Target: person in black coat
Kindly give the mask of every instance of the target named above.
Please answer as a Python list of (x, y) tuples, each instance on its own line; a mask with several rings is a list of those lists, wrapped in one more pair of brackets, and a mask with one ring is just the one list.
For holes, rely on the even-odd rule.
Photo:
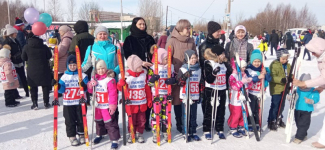
[(270, 35), (269, 44), (271, 44), (271, 54), (273, 57), (273, 48), (274, 48), (276, 52), (278, 45), (279, 41), (279, 37), (278, 34), (276, 34), (275, 30), (272, 30), (272, 34)]
[[(29, 97), (29, 93), (28, 86), (25, 73), (24, 65), (23, 61), (21, 57), (22, 51), (21, 47), (17, 39), (16, 38), (18, 33), (17, 29), (13, 28), (11, 25), (7, 24), (6, 27), (3, 45), (8, 44), (11, 48), (11, 60), (14, 65), (19, 78), (26, 94), (26, 97)], [(15, 90), (14, 94), (16, 99), (18, 99), (22, 98), (19, 94), (18, 90)]]
[(293, 49), (294, 45), (293, 38), (290, 32), (287, 32), (284, 37), (283, 40), (286, 46), (286, 49), (291, 50), (289, 49)]
[[(28, 43), (24, 48), (22, 54), (22, 59), (27, 62), (28, 65), (27, 70), (27, 77), (28, 83), (30, 86), (31, 96), (33, 104), (30, 109), (38, 109), (38, 86), (42, 86), (43, 97), (44, 103), (45, 108), (49, 108), (51, 106), (49, 103), (49, 92), (52, 87), (51, 86), (51, 81), (52, 79), (51, 74), (51, 70), (49, 62), (49, 60), (52, 56), (52, 54), (50, 50), (47, 46), (43, 44), (43, 40), (36, 36), (30, 36), (32, 37), (28, 39)], [(29, 33), (32, 34), (34, 33)]]
[[(151, 61), (152, 63), (152, 55), (150, 51), (151, 46), (155, 44), (155, 41), (152, 36), (148, 35), (146, 31), (147, 27), (144, 19), (140, 17), (137, 17), (133, 19), (130, 31), (132, 33), (128, 37), (127, 36), (123, 45), (124, 55), (125, 59), (126, 59), (133, 54), (136, 55), (143, 61), (142, 66), (147, 68), (152, 66)], [(145, 130), (150, 132), (151, 128), (149, 123), (151, 108), (148, 107), (146, 111), (146, 117)]]

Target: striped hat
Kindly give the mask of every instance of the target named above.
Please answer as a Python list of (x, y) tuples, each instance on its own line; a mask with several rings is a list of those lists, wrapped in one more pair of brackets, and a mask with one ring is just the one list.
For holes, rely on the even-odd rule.
[(280, 57), (289, 56), (290, 55), (287, 49), (283, 48), (278, 49), (280, 50), (276, 50), (276, 53), (277, 59), (280, 59)]
[(23, 21), (17, 17), (14, 19), (16, 19), (15, 24), (16, 26), (20, 26), (24, 25)]

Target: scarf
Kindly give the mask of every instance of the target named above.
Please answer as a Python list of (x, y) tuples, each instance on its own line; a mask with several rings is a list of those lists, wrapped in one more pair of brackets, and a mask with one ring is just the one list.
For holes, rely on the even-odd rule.
[[(197, 64), (191, 65), (190, 66), (189, 70), (196, 71), (200, 69), (200, 67), (199, 63), (195, 63)], [(187, 68), (188, 67), (188, 63), (187, 65), (186, 63), (182, 65), (183, 68)]]
[(231, 50), (233, 53), (238, 52), (240, 58), (244, 59), (247, 63), (247, 40), (244, 39), (246, 38), (239, 40), (241, 39), (235, 38), (234, 38), (232, 43), (233, 47), (232, 45)]
[(128, 72), (130, 76), (137, 77), (138, 77), (143, 73), (144, 73), (143, 69), (141, 72), (134, 72), (129, 69), (129, 70), (126, 71)]
[(147, 27), (146, 26), (145, 30), (140, 30), (137, 26), (136, 28), (136, 24), (132, 23), (130, 30), (132, 36), (136, 37), (137, 38), (143, 38), (147, 36), (148, 35), (146, 31)]
[(254, 72), (255, 70), (258, 76), (259, 76), (262, 69), (262, 65), (258, 66), (260, 67), (255, 67), (251, 64), (249, 64), (247, 68), (249, 68), (253, 70)]

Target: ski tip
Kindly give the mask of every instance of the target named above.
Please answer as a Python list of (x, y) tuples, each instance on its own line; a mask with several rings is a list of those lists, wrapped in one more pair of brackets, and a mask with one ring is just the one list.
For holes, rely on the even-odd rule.
[(157, 145), (160, 146), (160, 142), (157, 142)]
[(89, 146), (89, 142), (86, 142), (86, 146), (88, 147)]

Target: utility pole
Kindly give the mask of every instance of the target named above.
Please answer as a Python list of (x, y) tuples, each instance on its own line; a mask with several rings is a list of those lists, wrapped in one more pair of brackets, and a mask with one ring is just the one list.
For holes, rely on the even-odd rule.
[(123, 13), (122, 0), (121, 1), (121, 34), (120, 38), (121, 36), (121, 41), (123, 41)]
[(168, 12), (168, 6), (167, 4), (166, 17), (166, 31), (168, 27), (167, 28), (167, 24)]
[(230, 16), (231, 4), (231, 0), (228, 0), (228, 5), (226, 17), (227, 19), (227, 29), (228, 39), (229, 37), (230, 33), (229, 35), (230, 20)]
[(8, 14), (8, 19), (9, 23), (7, 24), (10, 24), (10, 13), (9, 0), (7, 0)]

